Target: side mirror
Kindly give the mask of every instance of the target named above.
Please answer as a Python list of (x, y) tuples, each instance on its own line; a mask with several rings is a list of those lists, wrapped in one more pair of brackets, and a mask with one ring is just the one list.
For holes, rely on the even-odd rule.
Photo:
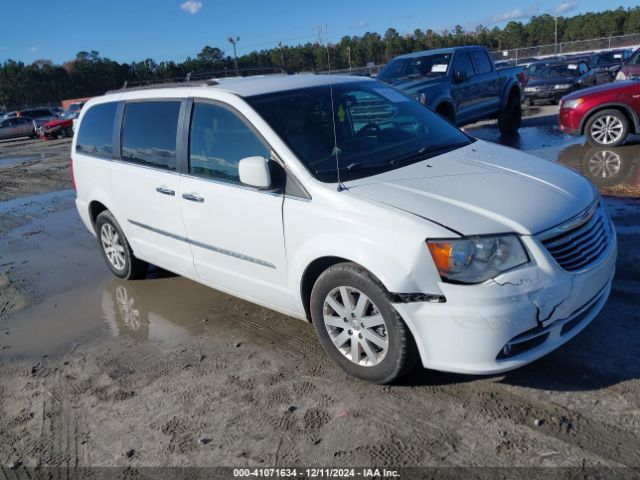
[(460, 83), (466, 80), (467, 79), (467, 75), (465, 71), (456, 71), (454, 74), (454, 81), (458, 83)]
[(261, 156), (254, 156), (241, 159), (238, 166), (239, 170), (239, 178), (241, 183), (261, 189), (268, 189), (271, 185), (271, 176), (268, 162), (270, 161)]

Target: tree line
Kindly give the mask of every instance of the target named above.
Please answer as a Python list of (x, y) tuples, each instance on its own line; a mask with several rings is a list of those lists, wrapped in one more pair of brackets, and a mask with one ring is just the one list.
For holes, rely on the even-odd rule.
[[(0, 65), (0, 106), (19, 108), (47, 103), (56, 103), (63, 99), (100, 95), (108, 90), (121, 87), (125, 82), (133, 83), (159, 79), (171, 79), (184, 78), (188, 73), (215, 72), (219, 75), (233, 75), (235, 71), (234, 59), (219, 48), (206, 46), (194, 57), (190, 57), (181, 62), (169, 61), (157, 62), (150, 58), (137, 62), (121, 63), (102, 57), (97, 51), (79, 52), (74, 59), (61, 65), (42, 59), (29, 64), (8, 59)], [(397, 55), (414, 51), (471, 44), (483, 45), (492, 50), (501, 50), (554, 43), (555, 37), (556, 19), (548, 13), (531, 17), (527, 22), (510, 21), (503, 28), (478, 25), (474, 30), (465, 30), (460, 24), (449, 30), (439, 32), (417, 29), (412, 33), (402, 35), (391, 27), (382, 35), (370, 31), (360, 36), (345, 36), (330, 46), (329, 55), (332, 70), (363, 66), (369, 63), (382, 64)], [(557, 18), (558, 41), (564, 42), (640, 32), (640, 6)], [(329, 66), (326, 49), (317, 43), (308, 42), (293, 46), (279, 45), (273, 48), (250, 52), (237, 58), (238, 70), (255, 69), (283, 69), (290, 72), (326, 71)]]

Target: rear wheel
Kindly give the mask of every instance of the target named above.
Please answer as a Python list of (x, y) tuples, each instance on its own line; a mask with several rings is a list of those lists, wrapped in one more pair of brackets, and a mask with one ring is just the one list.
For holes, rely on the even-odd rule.
[(517, 94), (511, 94), (504, 109), (500, 113), (498, 116), (498, 126), (502, 134), (513, 134), (517, 132), (521, 126), (522, 114), (522, 109), (519, 97)]
[(596, 146), (604, 146), (615, 147), (624, 143), (629, 133), (629, 123), (627, 118), (621, 111), (614, 109), (607, 109), (596, 113), (588, 120), (585, 126), (585, 134), (589, 143)]
[(102, 211), (96, 219), (96, 228), (98, 241), (103, 257), (113, 274), (120, 278), (128, 280), (143, 278), (146, 274), (148, 264), (135, 257), (125, 236), (117, 222), (113, 216), (109, 211)]
[(311, 296), (311, 313), (314, 326), (321, 343), (328, 354), (339, 366), (349, 374), (370, 382), (383, 384), (393, 382), (415, 365), (417, 357), (413, 340), (407, 326), (391, 304), (389, 295), (379, 281), (363, 268), (353, 263), (341, 263), (331, 267), (321, 274), (313, 288)]

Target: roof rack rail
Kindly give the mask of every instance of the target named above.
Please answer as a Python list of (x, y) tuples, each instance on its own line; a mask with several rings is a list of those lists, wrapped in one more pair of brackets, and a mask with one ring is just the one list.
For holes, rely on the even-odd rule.
[(107, 91), (107, 93), (136, 90), (141, 90), (157, 88), (164, 88), (192, 86), (208, 86), (217, 85), (219, 79), (244, 77), (268, 74), (290, 74), (285, 69), (276, 67), (259, 67), (257, 68), (227, 69), (214, 71), (188, 72), (184, 77), (162, 78), (157, 78), (131, 81), (126, 80), (121, 88)]

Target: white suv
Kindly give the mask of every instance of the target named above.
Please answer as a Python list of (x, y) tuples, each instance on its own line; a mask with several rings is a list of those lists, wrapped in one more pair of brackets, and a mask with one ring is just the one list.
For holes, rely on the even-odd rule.
[(78, 211), (86, 226), (95, 233), (110, 270), (123, 279), (144, 277), (148, 262), (246, 300), (312, 323), (326, 352), (348, 373), (372, 382), (391, 382), (419, 360), (425, 368), (482, 375), (514, 369), (549, 353), (582, 330), (602, 308), (610, 291), (616, 256), (615, 231), (591, 183), (562, 166), (507, 148), (474, 140), (413, 99), (372, 79), (300, 75), (252, 78), (114, 92), (89, 101), (82, 111), (72, 149)]

